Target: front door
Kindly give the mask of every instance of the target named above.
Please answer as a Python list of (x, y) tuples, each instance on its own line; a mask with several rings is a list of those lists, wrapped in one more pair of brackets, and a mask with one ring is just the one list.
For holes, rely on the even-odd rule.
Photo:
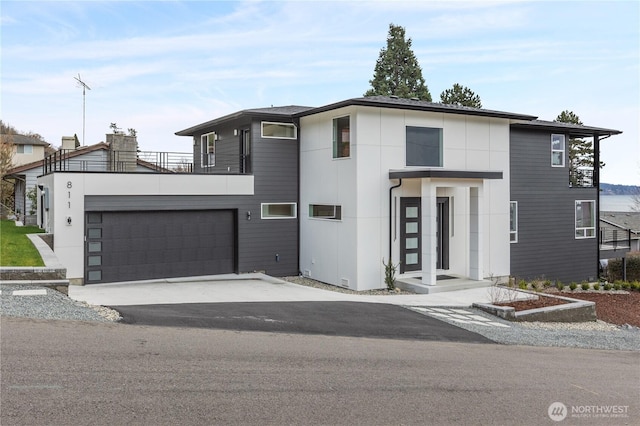
[(402, 273), (421, 270), (421, 198), (417, 197), (406, 197), (401, 199), (401, 211), (400, 224), (401, 228), (400, 259), (400, 273)]

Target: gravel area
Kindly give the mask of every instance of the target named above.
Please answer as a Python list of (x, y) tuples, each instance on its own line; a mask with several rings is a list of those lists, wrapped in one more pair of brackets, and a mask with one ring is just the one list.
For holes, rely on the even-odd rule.
[[(118, 312), (105, 307), (90, 305), (83, 302), (74, 301), (61, 292), (47, 287), (19, 285), (0, 285), (0, 312), (2, 316), (25, 317), (41, 319), (72, 320), (107, 322), (119, 321), (121, 318)], [(20, 295), (24, 290), (46, 291), (46, 295)], [(19, 293), (14, 294), (15, 290)]]
[(504, 320), (474, 308), (467, 308), (468, 311), (509, 327), (494, 327), (469, 323), (459, 323), (443, 317), (437, 318), (465, 329), (482, 335), (498, 343), (513, 345), (555, 347), (565, 347), (616, 350), (623, 350), (640, 351), (640, 328), (629, 326), (618, 326), (601, 321), (574, 323), (528, 322), (513, 322)]
[[(567, 347), (640, 351), (640, 328), (629, 326), (617, 326), (601, 321), (585, 323), (530, 323), (524, 322), (516, 323), (503, 320), (476, 309), (467, 308), (468, 311), (509, 327), (486, 326), (468, 323), (462, 324), (446, 318), (437, 318), (457, 326), (482, 335), (498, 343), (514, 345)], [(30, 286), (0, 285), (0, 312), (2, 316), (25, 317), (45, 319), (112, 322), (121, 320), (118, 312), (104, 307), (90, 305), (72, 300), (62, 293), (50, 288)], [(338, 288), (299, 277), (289, 277), (288, 281), (334, 291), (351, 292), (351, 290)], [(15, 290), (45, 290), (47, 295), (14, 295)], [(383, 290), (375, 290), (363, 294), (387, 294), (392, 298), (394, 293)]]

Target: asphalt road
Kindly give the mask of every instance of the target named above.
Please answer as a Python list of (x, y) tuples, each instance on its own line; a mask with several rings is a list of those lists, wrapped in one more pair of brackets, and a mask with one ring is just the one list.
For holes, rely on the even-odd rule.
[(220, 303), (111, 306), (122, 314), (124, 323), (144, 325), (185, 327), (312, 334), (364, 337), (460, 342), (471, 343), (490, 343), (490, 340), (480, 335), (396, 305), (330, 301), (332, 302), (280, 302)]
[(640, 424), (638, 352), (504, 346), (497, 345), (256, 332), (41, 320), (2, 317), (1, 324), (0, 424), (5, 425), (280, 425), (284, 424), (363, 425), (418, 424), (455, 425), (515, 424), (524, 425), (556, 424), (548, 417), (549, 404), (558, 401), (569, 407), (623, 407), (625, 418), (568, 418), (560, 424)]

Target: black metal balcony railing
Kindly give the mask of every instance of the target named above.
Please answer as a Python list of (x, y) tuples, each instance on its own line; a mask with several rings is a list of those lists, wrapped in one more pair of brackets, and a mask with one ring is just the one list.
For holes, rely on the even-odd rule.
[(191, 173), (214, 174), (245, 174), (250, 172), (249, 156), (231, 155), (222, 155), (208, 156), (204, 162), (198, 160), (198, 164), (212, 162), (211, 166), (202, 167), (194, 166), (193, 153), (140, 151), (110, 151), (106, 150), (90, 152), (80, 156), (77, 150), (58, 150), (44, 159), (44, 174), (67, 171), (129, 173)]
[(582, 188), (587, 188), (595, 186), (593, 169), (570, 169), (569, 172), (569, 181), (571, 187)]
[(630, 249), (633, 230), (623, 228), (611, 222), (601, 219), (601, 226), (599, 232), (599, 240), (601, 249), (617, 250), (624, 249)]

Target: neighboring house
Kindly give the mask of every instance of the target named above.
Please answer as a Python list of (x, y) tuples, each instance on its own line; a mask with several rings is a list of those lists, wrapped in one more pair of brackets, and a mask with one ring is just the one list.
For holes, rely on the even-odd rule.
[[(90, 146), (75, 148), (75, 137), (63, 137), (61, 148), (50, 155), (46, 160), (42, 158), (40, 160), (20, 165), (9, 170), (4, 178), (14, 182), (14, 190), (15, 210), (22, 220), (35, 214), (37, 207), (28, 196), (30, 190), (36, 190), (37, 178), (45, 173), (48, 162), (52, 162), (62, 169), (69, 171), (105, 171), (111, 158), (121, 158), (117, 150), (122, 149), (112, 142), (113, 135), (107, 135), (108, 143), (101, 142)], [(136, 171), (154, 171), (155, 166), (135, 158), (135, 140), (129, 143), (128, 148), (133, 150), (133, 158), (136, 163)], [(29, 218), (29, 224), (36, 224), (36, 221)], [(115, 161), (116, 167), (124, 163)]]
[(601, 259), (623, 257), (627, 251), (640, 251), (640, 212), (603, 212), (600, 212), (600, 239), (602, 243), (601, 248)]
[(57, 170), (38, 179), (50, 196), (47, 229), (55, 234), (55, 251), (68, 269), (70, 278), (87, 283), (109, 282), (152, 278), (263, 271), (275, 277), (300, 273), (326, 283), (361, 290), (385, 287), (383, 262), (399, 263), (398, 280), (410, 283), (416, 291), (429, 292), (447, 275), (473, 281), (544, 277), (569, 281), (596, 278), (598, 265), (597, 213), (598, 171), (594, 171), (585, 187), (569, 187), (568, 141), (572, 137), (593, 137), (596, 153), (601, 139), (621, 132), (615, 130), (538, 121), (534, 116), (389, 97), (368, 97), (351, 99), (317, 108), (295, 106), (244, 110), (175, 133), (193, 138), (193, 164), (179, 169), (189, 174), (74, 173)]
[(14, 147), (14, 152), (12, 162), (13, 166), (15, 167), (41, 160), (45, 157), (45, 149), (49, 144), (40, 140), (27, 136), (15, 134), (3, 135), (3, 138), (13, 143)]

